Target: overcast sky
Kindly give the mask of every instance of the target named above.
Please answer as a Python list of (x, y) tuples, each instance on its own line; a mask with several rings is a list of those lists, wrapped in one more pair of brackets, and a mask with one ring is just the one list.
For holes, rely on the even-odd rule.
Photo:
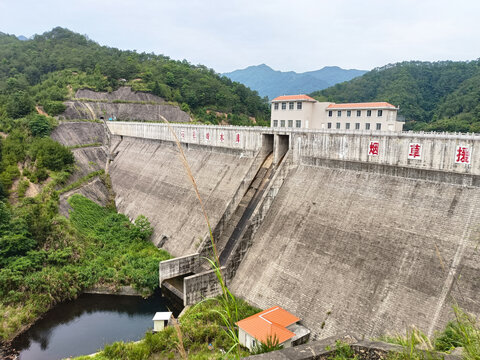
[(186, 59), (193, 64), (203, 64), (221, 73), (264, 63), (277, 70), (303, 72), (334, 65), (345, 68), (370, 69), (390, 63), (408, 60), (473, 60), (480, 57), (480, 0), (474, 0), (362, 0), (295, 0), (244, 0), (131, 0), (0, 0), (0, 32), (30, 37), (60, 26), (84, 34), (101, 45), (166, 55), (174, 59)]

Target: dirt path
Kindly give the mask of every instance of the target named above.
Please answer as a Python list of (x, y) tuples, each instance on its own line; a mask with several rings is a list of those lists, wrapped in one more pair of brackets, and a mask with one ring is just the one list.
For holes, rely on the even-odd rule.
[(43, 109), (41, 106), (35, 106), (36, 110), (40, 115), (49, 116)]

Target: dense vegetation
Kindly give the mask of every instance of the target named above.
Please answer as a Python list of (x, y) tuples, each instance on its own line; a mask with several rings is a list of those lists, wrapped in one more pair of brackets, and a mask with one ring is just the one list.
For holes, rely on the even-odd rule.
[[(170, 257), (167, 253), (158, 249), (148, 241), (152, 230), (146, 218), (140, 216), (133, 225), (124, 215), (116, 213), (115, 208), (104, 208), (77, 194), (68, 199), (73, 210), (69, 220), (58, 214), (59, 194), (80, 185), (85, 178), (67, 185), (68, 178), (74, 169), (74, 158), (71, 150), (48, 137), (55, 124), (55, 119), (36, 114), (30, 114), (15, 120), (6, 117), (0, 118), (1, 139), (0, 146), (0, 341), (10, 338), (22, 328), (58, 302), (75, 297), (86, 288), (96, 284), (101, 284), (113, 289), (121, 285), (131, 285), (148, 295), (158, 284), (157, 272), (158, 262)], [(84, 177), (101, 176), (107, 184), (108, 178), (103, 171), (96, 171)]]
[[(223, 359), (225, 354), (234, 344), (232, 338), (227, 335), (223, 328), (224, 324), (220, 314), (224, 309), (218, 300), (211, 299), (188, 309), (182, 317), (178, 328), (168, 327), (163, 331), (155, 334), (148, 332), (141, 343), (129, 343), (117, 342), (106, 346), (104, 350), (93, 358), (84, 356), (76, 359), (113, 360), (179, 359), (183, 350), (188, 359), (206, 360), (215, 359)], [(261, 310), (249, 305), (244, 301), (237, 299), (238, 312), (240, 319), (253, 315)], [(249, 356), (248, 350), (242, 348), (240, 356)]]
[(41, 35), (35, 35), (32, 40), (20, 41), (16, 37), (0, 33), (0, 116), (6, 113), (9, 117), (16, 118), (24, 116), (33, 111), (35, 103), (41, 105), (49, 115), (56, 115), (64, 110), (63, 102), (75, 89), (88, 88), (98, 91), (111, 91), (122, 85), (131, 85), (134, 90), (150, 92), (179, 105), (183, 110), (191, 112), (197, 119), (214, 123), (218, 122), (215, 111), (231, 114), (230, 122), (245, 125), (254, 124), (248, 117), (255, 117), (262, 124), (269, 119), (269, 108), (265, 100), (260, 98), (257, 93), (240, 84), (220, 75), (202, 65), (194, 66), (185, 61), (173, 61), (166, 56), (119, 50), (100, 45), (84, 36), (62, 28), (56, 28)]
[(480, 60), (467, 62), (459, 62), (445, 61), (432, 63), (428, 62), (404, 62), (375, 69), (360, 77), (311, 94), (318, 100), (338, 102), (357, 102), (386, 101), (400, 107), (399, 114), (406, 118), (406, 129), (444, 131), (480, 132)]

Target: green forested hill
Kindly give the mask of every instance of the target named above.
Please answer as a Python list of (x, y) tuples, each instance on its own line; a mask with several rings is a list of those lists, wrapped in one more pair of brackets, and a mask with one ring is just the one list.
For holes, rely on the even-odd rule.
[(134, 90), (151, 92), (177, 104), (187, 111), (191, 111), (198, 120), (216, 122), (215, 116), (206, 113), (207, 109), (234, 114), (228, 118), (232, 124), (251, 125), (248, 115), (255, 117), (261, 122), (269, 118), (269, 106), (256, 93), (243, 85), (230, 80), (201, 65), (195, 66), (185, 61), (173, 61), (166, 56), (119, 50), (99, 45), (84, 36), (62, 28), (56, 28), (49, 32), (35, 36), (32, 40), (20, 41), (16, 37), (0, 33), (0, 113), (15, 118), (23, 116), (33, 109), (33, 104), (43, 105), (49, 113), (54, 115), (62, 110), (61, 102), (68, 96), (68, 86), (72, 86), (73, 90), (80, 88), (89, 88), (99, 91), (111, 91), (122, 85), (132, 85)]
[(450, 61), (434, 62), (404, 62), (386, 66), (372, 70), (361, 77), (342, 83), (321, 91), (315, 92), (311, 95), (319, 100), (339, 102), (387, 101), (400, 107), (399, 115), (405, 116), (407, 122), (405, 129), (445, 131), (480, 132), (480, 60), (465, 62), (454, 62)]

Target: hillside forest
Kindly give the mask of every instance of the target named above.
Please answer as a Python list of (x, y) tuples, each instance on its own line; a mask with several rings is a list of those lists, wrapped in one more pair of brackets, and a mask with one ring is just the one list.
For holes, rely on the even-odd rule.
[[(202, 65), (195, 66), (185, 61), (174, 61), (166, 56), (120, 50), (100, 45), (84, 36), (58, 27), (41, 35), (35, 35), (32, 40), (22, 41), (13, 36), (0, 33), (0, 118), (20, 118), (31, 113), (36, 105), (40, 105), (51, 117), (60, 114), (65, 108), (62, 102), (70, 97), (77, 89), (86, 88), (96, 91), (112, 91), (123, 85), (131, 86), (134, 91), (150, 92), (179, 107), (190, 114), (195, 120), (205, 123), (217, 124), (221, 120), (233, 125), (266, 125), (269, 120), (269, 107), (265, 99), (260, 98), (257, 93), (242, 85), (218, 74)], [(228, 115), (227, 119), (218, 116), (218, 112)]]
[(439, 62), (405, 62), (389, 65), (375, 69), (360, 77), (311, 94), (315, 98), (320, 101), (345, 102), (356, 102), (387, 101), (399, 107), (399, 115), (405, 117), (406, 123), (403, 130), (428, 131), (471, 132), (480, 132), (480, 60), (464, 62), (443, 61)]

